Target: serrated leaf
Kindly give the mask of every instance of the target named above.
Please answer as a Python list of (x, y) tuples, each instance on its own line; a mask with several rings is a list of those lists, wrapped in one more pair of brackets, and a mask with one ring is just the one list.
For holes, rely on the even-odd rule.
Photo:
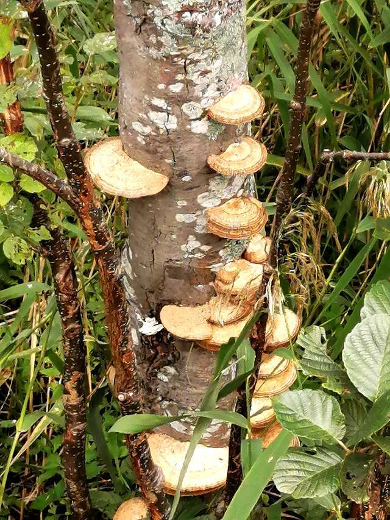
[(342, 355), (343, 361), (350, 379), (357, 389), (366, 397), (372, 401), (376, 400), (389, 388), (390, 380), (390, 315), (378, 314), (364, 319), (361, 323), (357, 324), (353, 330), (346, 337)]
[(291, 450), (277, 462), (273, 479), (277, 488), (281, 492), (290, 494), (295, 498), (309, 498), (320, 497), (336, 491), (339, 486), (338, 474), (341, 466), (342, 460), (340, 456), (332, 451), (321, 448), (306, 450), (301, 448)]
[(348, 445), (355, 445), (364, 439), (366, 439), (386, 425), (390, 420), (390, 390), (376, 400), (368, 413), (366, 420), (360, 429), (349, 441)]
[(390, 437), (384, 437), (377, 435), (373, 436), (372, 435), (372, 440), (378, 445), (380, 449), (388, 455), (390, 455)]
[(341, 489), (348, 498), (359, 504), (369, 500), (369, 488), (371, 465), (372, 460), (369, 455), (365, 454), (352, 453), (346, 457), (342, 465), (340, 477), (341, 485)]
[(312, 326), (301, 331), (297, 339), (297, 343), (304, 349), (303, 355), (300, 364), (303, 371), (306, 375), (319, 377), (336, 379), (337, 382), (343, 386), (350, 387), (350, 383), (344, 370), (331, 359), (327, 352), (327, 346), (326, 342), (325, 331), (322, 327)]
[(320, 390), (314, 390), (306, 389), (286, 392), (273, 399), (273, 406), (278, 420), (284, 428), (296, 435), (317, 441), (323, 441), (329, 443), (336, 443), (344, 437), (345, 433), (345, 428), (344, 417), (341, 412), (339, 404), (335, 398)]
[(341, 406), (342, 413), (344, 414), (346, 427), (346, 435), (347, 439), (354, 437), (361, 429), (365, 423), (367, 419), (367, 411), (365, 406), (363, 402), (351, 399), (344, 402)]
[(386, 280), (381, 280), (372, 287), (369, 292), (365, 295), (363, 308), (361, 310), (361, 318), (364, 319), (370, 316), (378, 314), (390, 314), (390, 282)]

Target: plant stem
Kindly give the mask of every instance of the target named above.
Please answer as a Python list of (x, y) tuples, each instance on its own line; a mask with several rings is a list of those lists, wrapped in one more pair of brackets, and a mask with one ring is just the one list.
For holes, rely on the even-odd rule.
[[(59, 61), (55, 47), (55, 37), (42, 0), (30, 0), (22, 3), (27, 10), (34, 34), (40, 61), (43, 84), (43, 93), (58, 153), (72, 188), (80, 200), (78, 215), (95, 257), (99, 272), (106, 311), (108, 338), (116, 374), (115, 383), (122, 415), (142, 413), (142, 403), (133, 347), (133, 338), (137, 337), (136, 322), (133, 310), (129, 308), (120, 276), (119, 261), (113, 239), (106, 224), (101, 206), (95, 197), (91, 177), (85, 168), (79, 144), (74, 134), (62, 91), (62, 84)], [(126, 440), (132, 465), (142, 492), (154, 520), (168, 518), (169, 506), (162, 488), (161, 474), (152, 461), (145, 432), (135, 435), (127, 435)]]
[(318, 181), (325, 173), (327, 165), (336, 160), (355, 161), (364, 160), (375, 161), (390, 160), (390, 152), (359, 152), (347, 150), (337, 152), (333, 152), (329, 150), (324, 150), (321, 155), (319, 160), (317, 163), (312, 175), (308, 177), (304, 193), (307, 197), (311, 196)]
[(280, 175), (280, 181), (277, 192), (276, 199), (276, 211), (273, 226), (272, 234), (274, 243), (271, 253), (271, 265), (275, 267), (277, 263), (278, 249), (278, 242), (284, 216), (290, 211), (291, 205), (291, 194), (293, 182), (300, 150), (301, 139), (303, 122), (305, 117), (306, 105), (306, 98), (308, 90), (310, 54), (314, 31), (316, 26), (315, 19), (317, 13), (320, 5), (320, 0), (307, 0), (299, 35), (298, 52), (297, 56), (296, 73), (295, 91), (293, 99), (291, 103), (291, 120), (289, 132), (287, 148), (285, 157)]

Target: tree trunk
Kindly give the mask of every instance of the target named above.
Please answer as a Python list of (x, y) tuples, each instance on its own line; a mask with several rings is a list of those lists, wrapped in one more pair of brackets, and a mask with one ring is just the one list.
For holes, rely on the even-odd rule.
[[(137, 0), (115, 0), (116, 29), (120, 61), (120, 82), (119, 101), (120, 133), (125, 151), (144, 166), (169, 176), (169, 185), (157, 195), (129, 201), (129, 245), (123, 256), (129, 295), (139, 311), (139, 318), (158, 317), (161, 307), (166, 304), (196, 305), (207, 302), (214, 294), (212, 283), (216, 271), (227, 262), (241, 255), (244, 241), (228, 241), (207, 233), (205, 226), (205, 209), (219, 205), (234, 196), (255, 192), (253, 178), (242, 176), (225, 177), (211, 172), (206, 162), (208, 155), (223, 152), (237, 137), (248, 133), (249, 125), (224, 126), (206, 118), (205, 109), (247, 80), (245, 17), (245, 0), (189, 2), (182, 0), (152, 0), (148, 2)], [(174, 339), (164, 332), (154, 334), (143, 325), (138, 359), (146, 389), (147, 406), (154, 412), (175, 416), (184, 410), (196, 409), (209, 382), (216, 355), (191, 342)], [(226, 425), (213, 423), (202, 442), (211, 446), (227, 445), (228, 430)], [(191, 434), (191, 423), (183, 421), (164, 427), (163, 431), (180, 440), (187, 440)]]

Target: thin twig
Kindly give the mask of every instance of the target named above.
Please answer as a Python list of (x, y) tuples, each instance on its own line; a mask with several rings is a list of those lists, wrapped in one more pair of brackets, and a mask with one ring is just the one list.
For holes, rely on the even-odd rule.
[[(106, 312), (108, 338), (116, 374), (115, 383), (122, 414), (127, 415), (142, 412), (141, 392), (136, 369), (133, 341), (136, 330), (134, 311), (129, 308), (120, 276), (119, 261), (114, 242), (106, 224), (101, 206), (95, 197), (91, 178), (85, 168), (79, 144), (74, 134), (62, 91), (62, 84), (59, 61), (55, 47), (56, 40), (42, 0), (22, 1), (27, 11), (32, 26), (39, 55), (43, 84), (43, 93), (58, 153), (72, 188), (80, 200), (79, 218), (94, 253), (99, 272)], [(125, 436), (133, 468), (143, 495), (148, 505), (152, 518), (156, 520), (168, 518), (169, 512), (169, 505), (162, 488), (162, 474), (152, 461), (146, 433)]]
[(16, 155), (9, 152), (0, 146), (0, 161), (14, 169), (20, 170), (27, 175), (43, 184), (47, 188), (62, 199), (78, 214), (80, 203), (72, 188), (65, 182), (53, 173)]
[(324, 150), (321, 155), (312, 174), (308, 178), (304, 193), (309, 198), (313, 193), (316, 185), (320, 178), (325, 174), (326, 168), (328, 165), (336, 160), (355, 161), (363, 160), (374, 161), (390, 160), (390, 152), (359, 152), (346, 150), (335, 152), (328, 150)]

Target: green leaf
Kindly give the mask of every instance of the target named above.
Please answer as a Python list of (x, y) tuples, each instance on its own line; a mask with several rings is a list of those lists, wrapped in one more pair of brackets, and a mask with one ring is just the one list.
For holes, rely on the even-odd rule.
[(121, 417), (114, 423), (108, 433), (112, 433), (135, 434), (143, 431), (152, 429), (165, 424), (168, 424), (177, 420), (181, 420), (179, 416), (170, 416), (168, 417), (150, 414), (133, 414)]
[(4, 23), (6, 22), (4, 21), (0, 21), (0, 59), (2, 59), (8, 54), (12, 47), (12, 40), (11, 36), (12, 28), (11, 24)]
[(249, 371), (242, 374), (241, 374), (228, 383), (225, 384), (221, 389), (218, 395), (218, 400), (219, 400), (225, 397), (234, 391), (246, 381), (249, 376), (253, 373), (253, 369)]
[(384, 437), (377, 435), (372, 435), (372, 440), (378, 445), (380, 449), (388, 455), (390, 455), (390, 436)]
[(1, 165), (0, 163), (0, 181), (3, 182), (10, 182), (14, 180), (14, 176), (12, 168), (6, 165)]
[(339, 404), (335, 398), (320, 390), (314, 390), (306, 389), (285, 392), (273, 399), (273, 406), (275, 410), (277, 419), (282, 425), (286, 429), (297, 435), (316, 441), (323, 441), (329, 443), (335, 443), (343, 438), (345, 434), (345, 428), (344, 417), (341, 412)]
[(0, 147), (4, 147), (8, 151), (17, 155), (26, 160), (31, 161), (34, 159), (38, 150), (35, 142), (32, 138), (22, 134), (13, 134), (8, 136), (0, 137)]
[(360, 393), (372, 401), (375, 400), (388, 390), (390, 382), (390, 315), (378, 314), (367, 318), (357, 325), (353, 330), (346, 338), (342, 356), (343, 360), (345, 366), (349, 377)]
[(244, 479), (229, 505), (222, 520), (234, 520), (248, 518), (252, 510), (258, 502), (262, 492), (272, 476), (275, 466), (280, 458), (286, 453), (293, 436), (288, 431), (282, 431), (271, 445), (261, 453)]
[(104, 70), (98, 70), (93, 72), (88, 76), (83, 76), (80, 83), (87, 84), (91, 84), (107, 86), (113, 86), (117, 84), (118, 78), (113, 76), (109, 74)]
[(240, 457), (244, 476), (246, 476), (253, 465), (255, 461), (262, 452), (262, 439), (249, 438), (247, 439), (242, 439), (241, 444)]
[(99, 107), (93, 106), (79, 106), (76, 111), (76, 115), (77, 119), (85, 120), (90, 121), (95, 121), (99, 122), (104, 121), (110, 121), (111, 119), (109, 115), (106, 111)]
[(39, 193), (45, 190), (46, 189), (44, 185), (28, 176), (29, 175), (22, 174), (20, 180), (20, 187), (25, 191), (29, 193)]
[(332, 451), (321, 448), (311, 449), (298, 448), (289, 451), (286, 456), (282, 458), (277, 462), (273, 479), (277, 488), (281, 492), (290, 494), (295, 498), (309, 498), (320, 497), (336, 491), (339, 486), (338, 474), (340, 469), (342, 460), (340, 456)]
[(13, 262), (18, 265), (24, 265), (26, 261), (30, 254), (30, 249), (27, 244), (25, 240), (19, 237), (11, 235), (4, 241), (3, 246), (3, 251), (6, 257), (10, 259)]
[(21, 431), (24, 432), (28, 431), (41, 417), (45, 416), (45, 412), (41, 411), (33, 411), (32, 413), (28, 414), (25, 415), (22, 424), (20, 428)]
[(14, 194), (14, 190), (12, 185), (8, 184), (5, 182), (1, 182), (0, 185), (0, 206), (2, 207), (6, 205), (12, 198)]
[(117, 45), (115, 36), (115, 32), (104, 32), (93, 35), (93, 37), (85, 41), (83, 48), (88, 55), (99, 54), (116, 49)]
[(390, 314), (390, 282), (386, 280), (382, 280), (375, 284), (366, 294), (364, 300), (364, 305), (361, 311), (361, 315), (362, 319), (363, 319), (376, 314)]
[(32, 281), (33, 282), (24, 283), (12, 286), (6, 289), (0, 291), (0, 302), (6, 301), (8, 300), (25, 296), (32, 294), (37, 294), (46, 291), (50, 290), (50, 286), (44, 283)]
[(368, 438), (387, 424), (390, 420), (390, 390), (376, 400), (368, 413), (366, 420), (358, 432), (349, 441), (348, 445), (355, 445), (364, 439)]
[(390, 42), (390, 27), (386, 27), (384, 30), (373, 39), (370, 45), (371, 49), (387, 43)]
[(346, 430), (346, 437), (349, 441), (349, 439), (354, 437), (361, 429), (365, 423), (367, 419), (367, 411), (365, 405), (362, 400), (348, 399), (341, 405), (341, 409), (343, 414), (345, 418)]
[(341, 484), (341, 488), (344, 494), (351, 500), (359, 504), (365, 502), (369, 499), (369, 488), (371, 468), (372, 459), (369, 455), (365, 454), (352, 453), (346, 457), (342, 465), (340, 476)]

